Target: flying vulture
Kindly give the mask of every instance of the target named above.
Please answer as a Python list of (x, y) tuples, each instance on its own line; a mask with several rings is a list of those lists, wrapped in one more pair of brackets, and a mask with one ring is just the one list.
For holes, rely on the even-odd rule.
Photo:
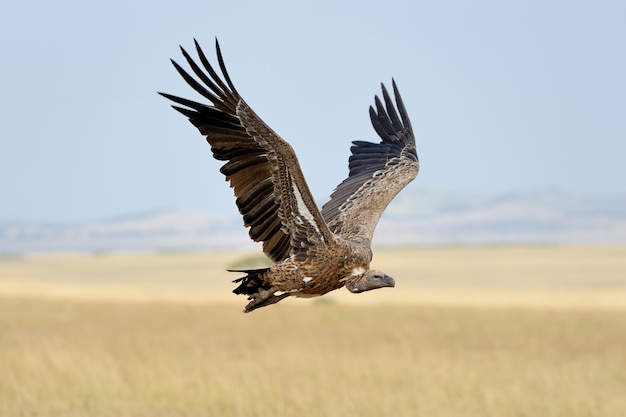
[(392, 79), (395, 105), (383, 84), (382, 89), (383, 102), (375, 96), (375, 107), (369, 107), (371, 122), (381, 141), (377, 143), (354, 140), (349, 161), (349, 175), (333, 192), (329, 201), (319, 210), (305, 179), (293, 148), (261, 120), (238, 93), (227, 73), (217, 39), (216, 50), (221, 76), (209, 62), (198, 43), (194, 40), (201, 67), (181, 46), (181, 51), (195, 77), (172, 60), (172, 64), (187, 83), (211, 104), (206, 104), (164, 93), (158, 93), (177, 104), (173, 108), (187, 117), (207, 139), (215, 159), (226, 162), (220, 170), (234, 190), (237, 206), (252, 240), (263, 243), (263, 252), (274, 262), (270, 268), (232, 271), (246, 274), (233, 282), (239, 284), (233, 293), (247, 295), (249, 300), (244, 313), (273, 304), (289, 296), (315, 297), (343, 287), (354, 293), (395, 286), (393, 278), (380, 271), (369, 269), (372, 258), (371, 242), (376, 224), (384, 210), (397, 193), (418, 175), (419, 166), (414, 134), (406, 111), (396, 85)]

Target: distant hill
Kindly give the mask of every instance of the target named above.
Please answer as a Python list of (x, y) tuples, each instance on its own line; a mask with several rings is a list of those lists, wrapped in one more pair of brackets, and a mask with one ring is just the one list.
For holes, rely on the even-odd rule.
[(572, 244), (626, 244), (626, 196), (598, 198), (582, 197), (564, 193), (543, 191), (539, 192), (514, 193), (493, 197), (481, 195), (440, 192), (417, 192), (400, 194), (387, 211), (376, 233), (382, 244), (425, 243), (435, 244), (446, 243), (549, 243)]
[[(599, 198), (582, 197), (558, 192), (539, 192), (515, 193), (494, 197), (472, 194), (413, 190), (400, 194), (385, 213), (376, 232), (374, 244), (388, 246), (415, 244), (525, 243), (594, 244), (626, 244), (626, 196)], [(45, 223), (0, 221), (0, 253), (15, 254), (30, 252), (72, 251), (167, 250), (185, 250), (254, 247), (248, 240), (240, 218), (233, 207), (233, 215), (218, 215), (179, 209), (160, 210), (77, 224), (53, 224)]]

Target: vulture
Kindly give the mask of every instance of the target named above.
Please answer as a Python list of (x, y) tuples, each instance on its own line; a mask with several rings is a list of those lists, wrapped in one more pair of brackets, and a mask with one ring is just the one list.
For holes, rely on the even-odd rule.
[(180, 48), (191, 72), (172, 60), (172, 64), (186, 83), (210, 103), (203, 103), (164, 93), (158, 93), (176, 104), (171, 106), (185, 116), (206, 137), (215, 159), (225, 162), (220, 170), (234, 191), (237, 207), (253, 241), (262, 243), (263, 252), (273, 263), (269, 268), (228, 271), (246, 274), (233, 282), (239, 285), (232, 292), (248, 296), (249, 301), (243, 312), (249, 312), (278, 302), (290, 296), (303, 297), (316, 297), (345, 286), (353, 294), (380, 288), (396, 286), (394, 279), (383, 272), (369, 268), (372, 257), (371, 243), (376, 225), (382, 213), (397, 193), (418, 175), (419, 165), (414, 135), (408, 115), (394, 80), (392, 84), (395, 103), (382, 83), (382, 102), (377, 95), (369, 111), (372, 126), (381, 140), (377, 143), (362, 141), (352, 142), (348, 177), (336, 187), (327, 203), (319, 210), (308, 186), (293, 148), (261, 119), (239, 94), (228, 74), (217, 39), (215, 43), (217, 59), (221, 76), (209, 61), (197, 41), (193, 39), (199, 60), (194, 60), (184, 48)]

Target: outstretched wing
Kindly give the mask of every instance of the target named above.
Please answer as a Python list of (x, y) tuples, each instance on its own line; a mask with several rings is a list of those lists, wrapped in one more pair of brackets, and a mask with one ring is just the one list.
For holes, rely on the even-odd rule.
[(362, 141), (354, 141), (351, 150), (352, 154), (349, 159), (349, 175), (332, 193), (330, 201), (323, 206), (322, 214), (331, 231), (346, 239), (370, 245), (377, 222), (384, 210), (398, 192), (417, 176), (419, 167), (414, 134), (405, 108), (394, 80), (392, 81), (396, 105), (394, 105), (384, 85), (382, 87), (384, 106), (378, 97), (374, 97), (376, 108), (370, 107), (370, 116), (372, 124), (381, 139), (381, 143), (373, 143)]
[(246, 103), (236, 90), (226, 70), (217, 39), (216, 48), (218, 61), (223, 80), (210, 64), (198, 43), (194, 40), (197, 53), (203, 70), (181, 46), (182, 53), (196, 77), (192, 76), (173, 60), (173, 65), (188, 84), (201, 95), (210, 101), (211, 106), (164, 93), (158, 93), (180, 105), (172, 107), (187, 117), (207, 139), (216, 160), (227, 161), (220, 170), (226, 177), (235, 193), (237, 206), (246, 226), (250, 228), (248, 236), (255, 241), (263, 241), (263, 252), (276, 263), (290, 256), (306, 253), (309, 248), (328, 242), (332, 235), (322, 218), (304, 178), (298, 161), (292, 147), (264, 123)]

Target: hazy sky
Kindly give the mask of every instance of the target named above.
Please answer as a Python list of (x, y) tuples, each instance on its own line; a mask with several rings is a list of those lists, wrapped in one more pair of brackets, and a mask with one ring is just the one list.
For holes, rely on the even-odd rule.
[(552, 189), (586, 195), (624, 194), (626, 188), (626, 1), (361, 1), (345, 2), (320, 0), (307, 4), (284, 1), (148, 1), (64, 2), (6, 0), (0, 3), (1, 116), (0, 131), (0, 220), (80, 221), (167, 207), (177, 207), (222, 212), (235, 210), (231, 191), (223, 179), (203, 137), (155, 91), (162, 91), (198, 99), (169, 63), (170, 57), (182, 62), (178, 44), (192, 49), (195, 36), (212, 59), (214, 37), (218, 37), (232, 78), (240, 93), (265, 121), (294, 146), (319, 205), (347, 173), (347, 159), (351, 140), (377, 140), (366, 112), (381, 84), (396, 78), (416, 131), (422, 171), (410, 188), (453, 190), (497, 194), (523, 190)]

